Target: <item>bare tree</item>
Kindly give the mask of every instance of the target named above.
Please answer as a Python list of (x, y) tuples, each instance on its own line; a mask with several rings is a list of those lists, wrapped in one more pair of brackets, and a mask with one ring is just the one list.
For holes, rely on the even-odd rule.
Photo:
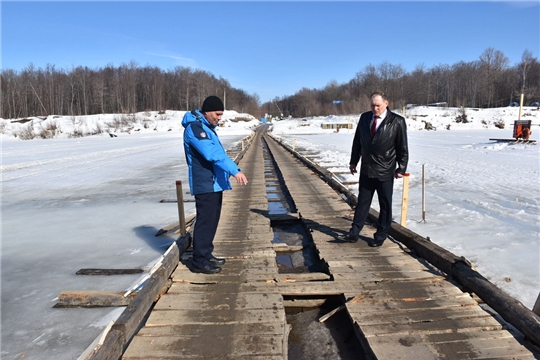
[(495, 84), (502, 72), (508, 65), (509, 61), (507, 57), (500, 51), (490, 47), (483, 52), (480, 56), (480, 68), (483, 74), (487, 92), (484, 99), (488, 108), (504, 100), (500, 99), (495, 99), (493, 98), (495, 91)]

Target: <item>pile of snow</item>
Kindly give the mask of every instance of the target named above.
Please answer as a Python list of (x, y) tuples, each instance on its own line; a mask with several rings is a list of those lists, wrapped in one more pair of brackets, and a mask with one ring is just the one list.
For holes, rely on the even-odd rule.
[[(12, 136), (24, 140), (29, 140), (37, 138), (45, 139), (58, 138), (77, 138), (98, 135), (108, 135), (114, 137), (125, 134), (171, 131), (183, 131), (181, 121), (186, 111), (168, 111), (150, 111), (131, 114), (101, 114), (82, 116), (66, 116), (52, 115), (40, 117), (33, 117), (5, 120), (0, 118), (0, 133), (8, 136)], [(230, 110), (226, 110), (218, 128), (218, 132), (225, 134), (233, 132), (237, 134), (243, 130), (243, 135), (249, 135), (252, 128), (260, 125), (260, 121), (251, 115)]]
[[(484, 129), (510, 129), (509, 138), (511, 138), (514, 121), (519, 119), (519, 108), (515, 107), (491, 108), (487, 109), (471, 108), (449, 108), (422, 106), (417, 106), (404, 110), (392, 110), (406, 118), (408, 130), (461, 130)], [(335, 129), (325, 129), (322, 125), (326, 123), (350, 124), (355, 128), (361, 114), (352, 115), (298, 118), (284, 120), (273, 123), (273, 134), (285, 134), (292, 131), (297, 134), (324, 133), (333, 133)], [(536, 107), (523, 107), (521, 116), (521, 120), (531, 120), (534, 127), (540, 123), (540, 110)]]

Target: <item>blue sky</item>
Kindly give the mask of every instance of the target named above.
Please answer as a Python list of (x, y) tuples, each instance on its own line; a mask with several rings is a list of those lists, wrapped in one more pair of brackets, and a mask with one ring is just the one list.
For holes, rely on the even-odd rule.
[(302, 88), (322, 88), (333, 80), (340, 84), (348, 81), (370, 64), (376, 66), (384, 62), (402, 66), (409, 72), (422, 63), (428, 68), (441, 64), (452, 65), (461, 61), (475, 61), (489, 46), (501, 51), (510, 59), (510, 65), (518, 64), (525, 49), (531, 51), (534, 57), (539, 58), (540, 36), (540, 2), (438, 1), (347, 1), (343, 2), (303, 1), (236, 1), (203, 2), (199, 1), (85, 1), (15, 1), (3, 0), (1, 4), (1, 69), (22, 70), (30, 64), (43, 68), (48, 64), (67, 70), (77, 66), (99, 68), (110, 64), (117, 66), (134, 61), (140, 66), (152, 65), (167, 70), (180, 66), (201, 69), (228, 80), (232, 86), (260, 96), (261, 102), (294, 94)]

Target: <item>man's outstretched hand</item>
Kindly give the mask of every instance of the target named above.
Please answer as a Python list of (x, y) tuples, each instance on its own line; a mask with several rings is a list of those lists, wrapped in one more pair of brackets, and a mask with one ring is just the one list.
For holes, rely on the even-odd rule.
[(238, 184), (241, 185), (247, 185), (248, 183), (248, 181), (246, 177), (242, 172), (238, 172), (234, 177), (235, 177)]

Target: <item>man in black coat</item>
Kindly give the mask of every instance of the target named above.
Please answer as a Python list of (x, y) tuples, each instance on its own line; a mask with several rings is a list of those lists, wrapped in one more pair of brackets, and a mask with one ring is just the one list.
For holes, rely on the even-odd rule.
[(380, 212), (377, 224), (377, 229), (374, 235), (374, 240), (369, 243), (370, 246), (381, 246), (388, 235), (391, 227), (392, 217), (392, 199), (394, 178), (402, 178), (405, 174), (408, 161), (408, 147), (406, 123), (404, 118), (388, 110), (388, 100), (384, 92), (374, 92), (371, 97), (371, 111), (362, 114), (358, 123), (353, 142), (350, 163), (350, 170), (351, 174), (357, 173), (357, 163), (361, 160), (358, 201), (356, 208), (352, 225), (348, 233), (338, 236), (338, 239), (349, 242), (357, 242), (369, 212), (374, 192), (377, 191), (380, 208)]

